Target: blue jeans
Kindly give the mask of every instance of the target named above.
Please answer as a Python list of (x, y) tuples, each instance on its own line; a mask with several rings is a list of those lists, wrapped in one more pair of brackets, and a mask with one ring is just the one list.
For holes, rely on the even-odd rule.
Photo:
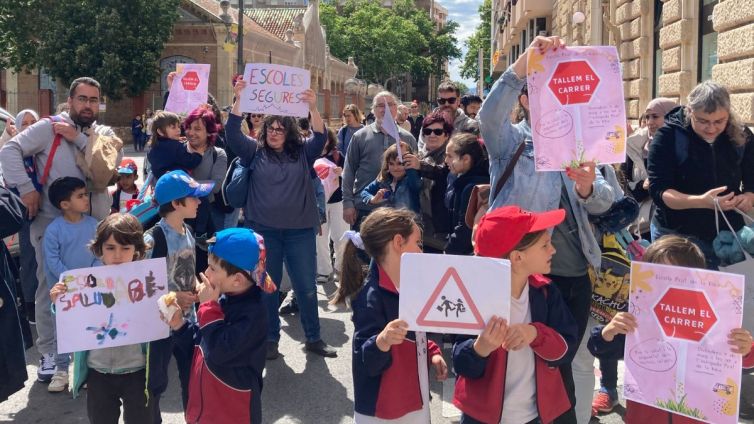
[[(277, 285), (281, 283), (283, 262), (285, 260), (293, 289), (299, 306), (301, 322), (307, 342), (320, 341), (320, 328), (318, 312), (316, 285), (316, 241), (314, 228), (296, 229), (278, 229), (247, 221), (245, 226), (252, 229), (263, 237), (266, 249), (266, 264), (268, 274)], [(263, 295), (263, 300), (267, 309), (268, 317), (268, 341), (278, 342), (280, 338), (280, 319), (278, 314), (279, 302), (279, 287), (272, 293)]]
[(662, 227), (654, 218), (650, 225), (650, 229), (652, 242), (654, 242), (661, 237), (665, 235), (678, 235), (687, 238), (696, 245), (697, 245), (705, 256), (706, 268), (710, 270), (717, 270), (720, 264), (720, 260), (717, 256), (711, 243), (701, 240), (696, 237), (688, 235), (676, 233), (673, 230)]

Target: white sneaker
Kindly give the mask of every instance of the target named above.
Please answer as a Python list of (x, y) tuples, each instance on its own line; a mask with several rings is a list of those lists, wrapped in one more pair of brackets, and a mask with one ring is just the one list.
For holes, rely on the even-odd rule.
[(48, 387), (48, 392), (55, 393), (61, 392), (65, 390), (68, 385), (69, 379), (68, 373), (65, 371), (57, 371), (53, 376), (51, 381)]
[(37, 381), (44, 383), (49, 383), (55, 372), (55, 355), (51, 353), (49, 354), (45, 354), (40, 358), (37, 373)]

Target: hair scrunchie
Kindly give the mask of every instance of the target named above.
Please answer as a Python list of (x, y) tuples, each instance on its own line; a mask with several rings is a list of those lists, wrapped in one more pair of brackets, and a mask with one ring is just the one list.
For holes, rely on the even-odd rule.
[(357, 248), (361, 250), (365, 250), (365, 248), (360, 233), (355, 231), (350, 230), (345, 232), (341, 238), (341, 240), (346, 239), (346, 238), (352, 242)]

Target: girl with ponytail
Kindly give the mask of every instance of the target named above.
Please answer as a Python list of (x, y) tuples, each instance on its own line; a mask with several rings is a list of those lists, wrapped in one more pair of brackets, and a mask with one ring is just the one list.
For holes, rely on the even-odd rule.
[[(425, 333), (408, 331), (408, 324), (398, 318), (399, 293), (401, 284), (400, 263), (402, 253), (422, 253), (422, 235), (414, 213), (406, 209), (377, 208), (361, 223), (361, 234), (348, 233), (340, 286), (332, 303), (352, 302), (354, 328), (352, 359), (355, 407), (354, 421), (358, 424), (397, 421), (408, 423), (430, 423), (428, 370), (420, 368), (431, 362), (438, 380), (447, 379), (447, 366), (437, 345), (428, 340)], [(357, 249), (363, 250), (372, 260), (365, 278)]]

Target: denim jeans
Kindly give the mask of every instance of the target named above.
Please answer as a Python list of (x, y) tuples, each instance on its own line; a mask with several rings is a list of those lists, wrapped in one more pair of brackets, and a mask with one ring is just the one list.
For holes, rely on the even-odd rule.
[[(245, 226), (252, 229), (264, 238), (267, 258), (266, 260), (267, 272), (278, 286), (282, 280), (282, 267), (285, 260), (290, 277), (292, 287), (298, 303), (300, 312), (300, 318), (307, 342), (314, 342), (320, 340), (320, 328), (318, 312), (316, 285), (316, 241), (314, 228), (294, 229), (278, 229), (247, 221)], [(263, 298), (268, 314), (268, 341), (278, 342), (280, 338), (280, 319), (278, 314), (279, 302), (279, 287), (274, 293), (264, 294)]]
[(652, 241), (653, 242), (665, 235), (678, 235), (687, 238), (700, 248), (705, 257), (706, 264), (706, 268), (710, 270), (717, 270), (720, 264), (720, 260), (717, 256), (711, 243), (699, 239), (693, 236), (677, 233), (672, 230), (662, 227), (654, 218), (650, 225), (650, 229)]

